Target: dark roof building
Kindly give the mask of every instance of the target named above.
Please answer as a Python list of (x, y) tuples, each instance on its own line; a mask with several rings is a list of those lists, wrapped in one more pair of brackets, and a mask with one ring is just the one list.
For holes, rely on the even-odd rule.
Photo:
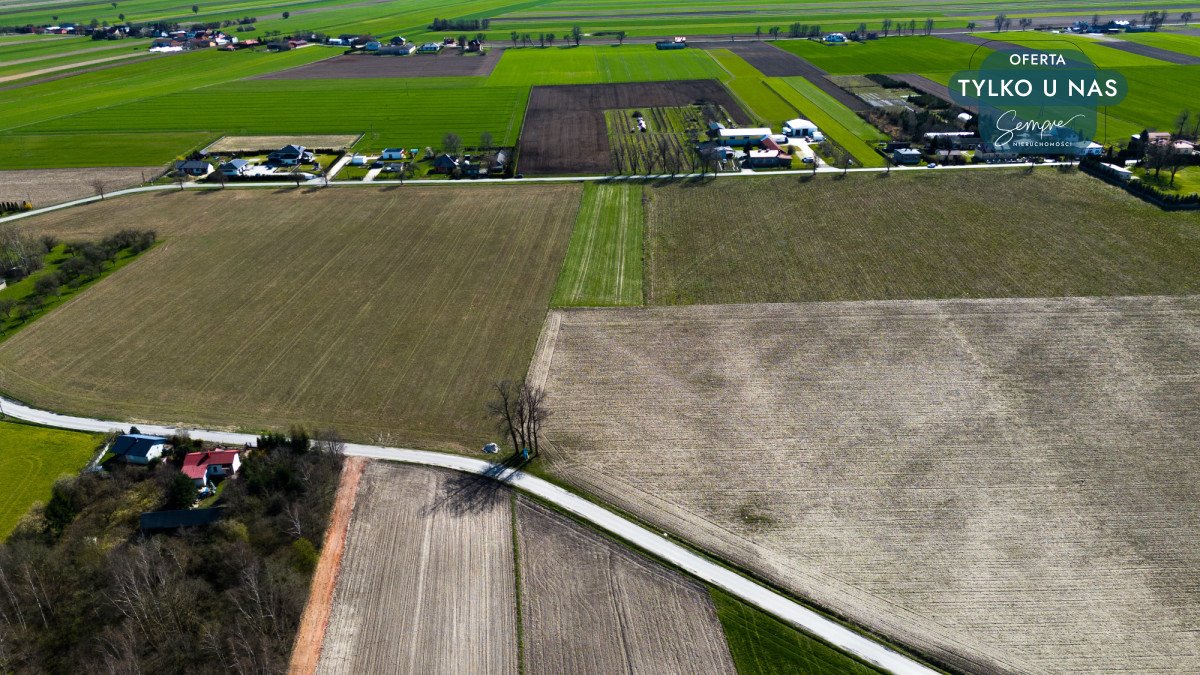
[(142, 513), (140, 517), (140, 528), (144, 531), (155, 531), (172, 530), (181, 528), (205, 526), (215, 523), (222, 517), (225, 507), (213, 507), (215, 508), (175, 510), (169, 511), (147, 512)]

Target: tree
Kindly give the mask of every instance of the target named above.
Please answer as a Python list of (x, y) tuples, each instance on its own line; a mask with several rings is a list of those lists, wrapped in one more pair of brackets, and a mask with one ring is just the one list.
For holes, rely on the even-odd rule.
[(1032, 26), (1034, 22), (1032, 18), (1020, 18), (1019, 21), (1019, 26), (1022, 31), (1026, 30)]
[(11, 298), (0, 298), (0, 318), (6, 320), (10, 318), (17, 304), (17, 302)]
[(190, 508), (195, 502), (197, 498), (197, 489), (192, 479), (180, 472), (171, 469), (173, 475), (167, 480), (164, 491), (164, 504), (167, 509), (183, 509)]
[(881, 26), (883, 33), (885, 38), (889, 36), (893, 23), (892, 19), (888, 18), (883, 20)]
[(546, 46), (546, 38), (545, 33), (539, 33), (538, 36), (539, 46), (543, 48)]
[(462, 140), (460, 136), (454, 133), (448, 133), (443, 137), (442, 146), (444, 152), (452, 156), (457, 156), (462, 149)]
[(781, 32), (781, 28), (778, 26), (773, 26), (768, 31), (772, 39), (773, 40), (777, 40)]
[(102, 200), (105, 199), (105, 184), (103, 180), (99, 178), (96, 178), (89, 182), (94, 191)]
[(547, 37), (547, 40), (548, 44), (553, 45), (557, 36), (553, 33), (548, 33), (546, 37)]
[(125, 21), (125, 14), (122, 13), (118, 15), (119, 20), (123, 21), (121, 22)]
[(506, 379), (494, 384), (495, 397), (487, 408), (488, 413), (496, 422), (499, 430), (510, 438), (515, 452), (519, 454), (528, 449), (532, 456), (538, 456), (540, 444), (540, 434), (543, 423), (552, 415), (546, 404), (544, 390), (532, 387), (526, 382), (518, 384)]
[(1191, 114), (1189, 109), (1185, 108), (1180, 112), (1175, 121), (1175, 125), (1178, 129), (1175, 135), (1178, 139), (1183, 136), (1188, 124)]
[(487, 131), (483, 131), (480, 136), (480, 149), (487, 149), (492, 147), (494, 142), (493, 135)]
[(1188, 11), (1190, 12), (1185, 12), (1181, 13), (1180, 18), (1184, 26), (1188, 25), (1193, 16), (1192, 12)]
[(519, 42), (519, 33), (515, 31), (511, 31), (510, 36), (511, 40), (514, 46), (517, 46)]
[(622, 45), (626, 37), (626, 30), (619, 30), (616, 34), (619, 44)]
[(966, 27), (968, 31), (974, 31), (976, 28), (976, 22), (972, 21), (966, 24)]
[(577, 47), (580, 45), (583, 33), (580, 26), (576, 25), (571, 28), (571, 39)]
[(761, 40), (761, 37), (763, 33), (762, 27), (760, 26), (756, 26), (755, 32), (755, 36), (756, 40)]
[(286, 11), (282, 12), (281, 17), (285, 20), (290, 18), (290, 13), (289, 11)]
[(860, 22), (856, 31), (858, 40), (865, 40), (866, 38), (868, 28), (866, 22)]
[(1001, 14), (996, 15), (993, 20), (996, 32), (1002, 31), (1008, 20), (1007, 16), (1003, 13), (999, 13)]
[(193, 14), (197, 14), (199, 11), (199, 6), (195, 4), (191, 7)]
[(37, 278), (34, 282), (34, 294), (39, 297), (48, 297), (58, 294), (61, 284), (61, 278), (56, 272), (49, 272)]

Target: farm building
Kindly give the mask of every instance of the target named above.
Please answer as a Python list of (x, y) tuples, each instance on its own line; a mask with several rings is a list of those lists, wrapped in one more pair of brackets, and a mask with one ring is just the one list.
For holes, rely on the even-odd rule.
[(782, 130), (783, 134), (790, 137), (811, 137), (814, 133), (818, 131), (818, 127), (810, 121), (802, 118), (797, 118), (784, 123)]
[(351, 157), (349, 164), (352, 166), (362, 166), (366, 164), (366, 157), (360, 154), (356, 154)]
[(385, 148), (382, 152), (380, 158), (382, 160), (400, 160), (405, 158), (405, 151), (401, 148)]
[(914, 165), (920, 163), (922, 156), (920, 151), (914, 148), (898, 148), (893, 151), (893, 161), (899, 165)]
[(150, 461), (161, 457), (167, 445), (167, 438), (140, 434), (126, 434), (118, 437), (109, 448), (109, 452), (128, 463), (135, 464), (148, 464)]
[(397, 55), (401, 56), (410, 55), (416, 52), (416, 46), (412, 44), (404, 44), (402, 45), (393, 45), (381, 47), (375, 53), (379, 55)]
[(760, 143), (763, 138), (771, 136), (772, 131), (768, 128), (722, 128), (717, 130), (717, 137), (722, 144), (732, 146), (742, 146)]
[(685, 49), (687, 45), (686, 41), (667, 41), (659, 41), (655, 43), (656, 48), (660, 50), (670, 50)]
[(198, 488), (205, 488), (212, 482), (218, 482), (237, 473), (241, 465), (240, 450), (219, 450), (189, 453), (185, 456), (181, 472), (191, 478)]
[(145, 512), (140, 515), (140, 528), (144, 531), (158, 531), (173, 530), (190, 527), (206, 526), (217, 522), (223, 515), (224, 507), (216, 507), (212, 508), (175, 510), (169, 511)]
[(442, 48), (442, 44), (431, 42), (423, 44), (416, 50), (420, 53), (436, 53), (440, 52)]

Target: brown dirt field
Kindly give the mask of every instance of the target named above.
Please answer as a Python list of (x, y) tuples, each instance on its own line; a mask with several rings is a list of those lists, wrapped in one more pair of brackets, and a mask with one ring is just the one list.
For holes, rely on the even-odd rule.
[(0, 390), (36, 405), (104, 418), (250, 430), (291, 427), (334, 428), (351, 440), (476, 452), (495, 437), (494, 425), (484, 415), (492, 381), (521, 377), (528, 365), (564, 257), (580, 199), (578, 185), (476, 186), (469, 189), (429, 186), (346, 189), (266, 189), (189, 192), (167, 191), (124, 197), (25, 219), (20, 226), (69, 241), (93, 238), (131, 224), (156, 231), (163, 243), (0, 344)]
[(210, 153), (237, 152), (254, 152), (277, 149), (292, 143), (318, 150), (339, 150), (352, 146), (361, 136), (352, 134), (336, 135), (241, 136), (225, 136), (215, 141), (204, 149)]
[(736, 673), (722, 629), (706, 587), (635, 554), (626, 547), (581, 526), (537, 503), (518, 497), (517, 515), (524, 635), (524, 671), (532, 674), (589, 673)]
[(803, 76), (823, 91), (845, 106), (856, 112), (870, 109), (870, 105), (843, 89), (830, 79), (826, 71), (801, 57), (764, 42), (731, 42), (725, 45), (716, 44), (712, 47), (728, 49), (741, 57), (765, 75), (769, 77)]
[(318, 671), (322, 673), (517, 673), (518, 667), (511, 500), (511, 494), (470, 483), (473, 478), (438, 470), (377, 462), (368, 465), (358, 496)]
[(291, 675), (309, 675), (315, 672), (332, 608), (333, 595), (344, 551), (349, 523), (353, 512), (361, 476), (367, 463), (362, 457), (350, 457), (345, 463), (318, 564), (310, 586), (309, 598), (302, 616), (288, 670)]
[(550, 471), (818, 603), (955, 667), (974, 672), (1194, 672), (1200, 669), (1200, 549), (1193, 545), (1200, 532), (1200, 387), (1200, 297), (880, 302), (705, 306), (553, 312), (530, 374), (550, 395)]
[(1127, 52), (1155, 59), (1169, 63), (1181, 65), (1195, 65), (1200, 64), (1200, 57), (1180, 53), (1154, 46), (1114, 39), (1097, 41), (1098, 44), (1121, 51)]
[(683, 81), (581, 85), (538, 86), (532, 87), (521, 134), (518, 158), (520, 172), (528, 175), (604, 173), (611, 169), (611, 156), (603, 111), (613, 109), (686, 106), (702, 101), (722, 105), (738, 123), (746, 123), (749, 119), (723, 86), (715, 80), (687, 80)]
[(437, 77), (472, 76), (485, 77), (491, 74), (502, 53), (499, 48), (492, 53), (481, 55), (462, 55), (455, 53), (433, 55), (429, 54), (416, 54), (403, 56), (343, 55), (297, 67), (260, 76), (252, 79), (272, 79), (283, 80), (316, 79)]
[(18, 201), (29, 199), (35, 209), (95, 195), (96, 191), (90, 183), (98, 178), (104, 181), (106, 190), (111, 191), (138, 185), (145, 180), (153, 180), (165, 170), (162, 166), (144, 167), (84, 168), (16, 170), (0, 171), (0, 201)]

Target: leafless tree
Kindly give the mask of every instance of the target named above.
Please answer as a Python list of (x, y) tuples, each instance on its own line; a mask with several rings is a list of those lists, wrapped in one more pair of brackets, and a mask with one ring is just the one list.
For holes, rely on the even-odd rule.
[(456, 156), (462, 151), (462, 139), (458, 134), (452, 133), (447, 133), (443, 138), (442, 149), (443, 147), (444, 152), (452, 156)]
[(102, 200), (106, 198), (105, 189), (105, 182), (100, 178), (96, 178), (89, 182), (96, 195), (98, 195)]
[(545, 393), (543, 389), (533, 387), (526, 383), (515, 383), (510, 380), (504, 380), (494, 384), (495, 399), (488, 405), (488, 413), (496, 422), (499, 429), (508, 436), (518, 454), (528, 449), (533, 456), (538, 456), (542, 426), (551, 414), (545, 402)]
[(480, 136), (480, 147), (483, 149), (488, 149), (492, 147), (494, 142), (493, 135), (487, 131), (483, 131)]

